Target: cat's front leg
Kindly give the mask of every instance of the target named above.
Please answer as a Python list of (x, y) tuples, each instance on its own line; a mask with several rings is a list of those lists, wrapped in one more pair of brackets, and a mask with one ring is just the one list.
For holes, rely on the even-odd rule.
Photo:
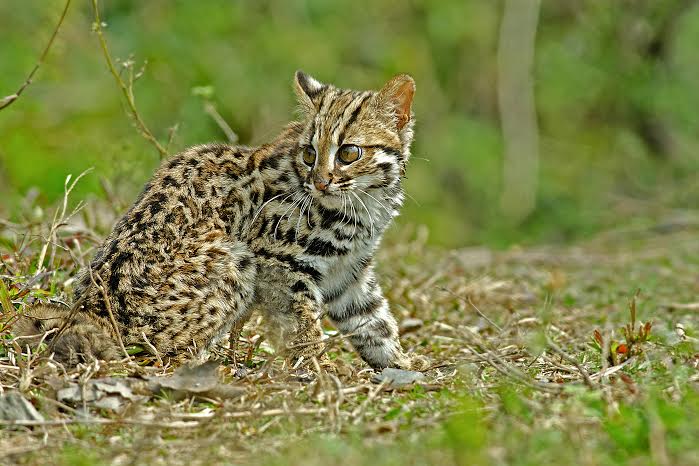
[(311, 276), (302, 272), (291, 271), (287, 265), (276, 260), (269, 260), (258, 272), (260, 288), (257, 292), (258, 305), (268, 323), (268, 334), (275, 345), (293, 365), (301, 359), (307, 362), (313, 358), (322, 354), (324, 349), (322, 328), (320, 323), (322, 310), (321, 294)]
[(384, 296), (376, 280), (373, 270), (369, 266), (357, 281), (350, 286), (339, 296), (328, 302), (329, 317), (333, 320), (341, 332), (349, 336), (349, 340), (360, 355), (369, 365), (376, 369), (390, 367), (421, 370), (428, 366), (425, 358), (407, 355), (402, 349), (399, 339), (398, 327), (395, 317), (391, 314), (388, 303)]
[(298, 362), (302, 357), (304, 361), (309, 361), (314, 357), (320, 357), (324, 351), (325, 347), (322, 341), (323, 335), (322, 328), (320, 323), (321, 317), (321, 306), (319, 301), (315, 299), (300, 293), (296, 293), (293, 297), (289, 313), (293, 316), (295, 322), (294, 331), (286, 341), (286, 349), (287, 357), (293, 362)]

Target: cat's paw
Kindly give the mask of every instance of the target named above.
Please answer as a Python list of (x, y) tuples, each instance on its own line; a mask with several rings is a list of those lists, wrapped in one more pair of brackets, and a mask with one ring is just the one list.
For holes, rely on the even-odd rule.
[(426, 357), (421, 355), (413, 354), (403, 354), (399, 360), (395, 367), (406, 370), (419, 371), (424, 371), (428, 369), (431, 365), (431, 361)]
[(299, 367), (304, 366), (312, 369), (315, 365), (314, 358), (322, 365), (327, 357), (324, 353), (325, 349), (325, 345), (321, 342), (317, 342), (309, 343), (303, 342), (290, 345), (287, 349), (287, 353), (286, 358), (289, 362), (291, 367)]

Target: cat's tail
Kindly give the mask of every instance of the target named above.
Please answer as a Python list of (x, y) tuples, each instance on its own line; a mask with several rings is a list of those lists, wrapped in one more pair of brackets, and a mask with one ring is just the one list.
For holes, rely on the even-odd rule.
[(49, 352), (54, 354), (54, 359), (64, 364), (72, 366), (92, 359), (109, 360), (118, 359), (120, 354), (117, 344), (112, 335), (97, 318), (85, 312), (74, 312), (68, 307), (55, 304), (39, 304), (26, 309), (23, 314), (12, 326), (12, 331), (21, 347), (28, 346), (34, 350), (38, 348), (42, 342), (47, 344)]

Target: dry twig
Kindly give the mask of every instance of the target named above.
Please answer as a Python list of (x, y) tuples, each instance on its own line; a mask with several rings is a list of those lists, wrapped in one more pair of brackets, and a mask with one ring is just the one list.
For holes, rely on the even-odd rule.
[(93, 29), (98, 36), (101, 48), (110, 72), (114, 78), (124, 97), (130, 114), (135, 123), (138, 130), (145, 139), (155, 146), (159, 154), (161, 159), (168, 155), (167, 151), (154, 136), (141, 117), (136, 107), (133, 89), (133, 84), (143, 72), (142, 70), (134, 76), (132, 68), (130, 71), (128, 85), (124, 80), (116, 69), (114, 62), (109, 52), (103, 30), (104, 25), (99, 14), (98, 0), (92, 0), (95, 21), (93, 24)]
[(72, 183), (70, 183), (72, 175), (68, 175), (64, 183), (64, 193), (60, 210), (56, 209), (49, 232), (40, 254), (35, 275), (38, 275), (44, 271), (44, 263), (49, 245), (51, 245), (52, 249), (50, 257), (50, 264), (55, 256), (55, 250), (57, 242), (57, 232), (59, 228), (66, 225), (67, 221), (71, 219), (75, 214), (81, 210), (84, 205), (81, 201), (67, 217), (66, 215), (69, 195), (75, 187), (78, 181), (93, 169), (89, 168), (78, 175)]
[(4, 109), (16, 101), (24, 91), (31, 83), (35, 74), (43, 63), (48, 53), (54, 42), (59, 30), (63, 23), (68, 11), (71, 1), (72, 0), (67, 0), (58, 22), (55, 27), (51, 36), (35, 65), (25, 80), (25, 81), (14, 94), (6, 96), (0, 100), (0, 110)]
[(214, 121), (219, 127), (223, 131), (227, 138), (229, 143), (234, 144), (238, 142), (238, 136), (232, 129), (218, 111), (216, 107), (213, 103), (209, 102), (204, 102), (204, 110), (207, 114), (211, 116)]
[(591, 379), (589, 374), (576, 359), (567, 354), (567, 353), (554, 343), (552, 339), (546, 334), (546, 340), (549, 347), (557, 354), (575, 366), (583, 378), (584, 382), (589, 388), (594, 389), (598, 387)]
[[(104, 282), (99, 274), (93, 272), (92, 267), (88, 267), (89, 272), (92, 284), (100, 290), (112, 325), (119, 344), (123, 352), (126, 359), (131, 359), (125, 347), (117, 324), (111, 307), (111, 303)], [(96, 281), (99, 280), (99, 283)]]

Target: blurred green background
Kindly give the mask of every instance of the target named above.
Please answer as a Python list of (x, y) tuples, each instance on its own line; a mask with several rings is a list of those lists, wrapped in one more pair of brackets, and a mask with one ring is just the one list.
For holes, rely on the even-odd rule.
[[(524, 220), (507, 218), (498, 202), (503, 191), (504, 147), (498, 107), (498, 49), (504, 2), (495, 0), (249, 1), (215, 0), (115, 0), (100, 2), (112, 55), (124, 60), (133, 54), (137, 69), (147, 59), (145, 75), (134, 85), (139, 111), (155, 135), (164, 142), (172, 125), (179, 125), (170, 150), (225, 137), (192, 89), (210, 85), (214, 103), (244, 144), (264, 143), (292, 118), (295, 105), (291, 84), (294, 70), (301, 68), (318, 79), (351, 88), (378, 88), (396, 72), (413, 74), (418, 86), (414, 108), (417, 119), (416, 139), (406, 187), (410, 195), (400, 224), (427, 224), (432, 242), (450, 247), (481, 242), (492, 246), (570, 240), (612, 227), (681, 215), (699, 206), (699, 5), (685, 0), (544, 0), (540, 6), (533, 73), (539, 136), (539, 165), (535, 207)], [(93, 17), (89, 1), (74, 0), (59, 36), (32, 85), (18, 101), (0, 113), (0, 216), (12, 216), (16, 204), (34, 187), (41, 191), (41, 202), (51, 203), (61, 195), (65, 175), (96, 167), (77, 187), (74, 200), (103, 195), (98, 178), (106, 177), (125, 200), (131, 200), (158, 163), (158, 153), (138, 135), (124, 111), (120, 94), (107, 69), (92, 27)], [(58, 0), (3, 0), (0, 4), (0, 97), (14, 92), (23, 81), (46, 43), (65, 2)]]

